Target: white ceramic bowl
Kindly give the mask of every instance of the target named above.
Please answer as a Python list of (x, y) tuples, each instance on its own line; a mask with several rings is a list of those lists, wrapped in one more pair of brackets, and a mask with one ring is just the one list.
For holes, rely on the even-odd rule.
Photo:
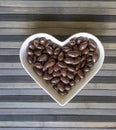
[[(62, 42), (58, 40), (52, 36), (48, 34), (44, 33), (37, 33), (39, 34), (35, 34), (27, 38), (22, 45), (20, 49), (20, 59), (23, 66), (27, 73), (33, 78), (35, 82), (49, 94), (56, 102), (62, 106), (63, 106), (69, 102), (85, 85), (94, 77), (101, 67), (103, 63), (104, 59), (104, 50), (103, 46), (99, 40), (93, 35), (88, 33), (78, 33), (73, 35), (66, 40)], [(69, 94), (65, 95), (67, 96), (62, 96), (57, 93), (51, 86), (52, 85), (47, 84), (42, 78), (37, 76), (34, 72), (31, 67), (28, 63), (26, 59), (27, 55), (27, 49), (30, 41), (34, 40), (35, 38), (42, 37), (46, 37), (44, 38), (49, 39), (51, 40), (58, 45), (63, 46), (68, 43), (69, 40), (75, 37), (81, 37), (79, 36), (90, 38), (94, 40), (97, 44), (98, 50), (99, 58), (97, 62), (92, 68), (91, 71), (86, 74), (86, 77), (79, 82), (77, 83), (76, 84), (73, 88), (73, 89), (70, 90)]]

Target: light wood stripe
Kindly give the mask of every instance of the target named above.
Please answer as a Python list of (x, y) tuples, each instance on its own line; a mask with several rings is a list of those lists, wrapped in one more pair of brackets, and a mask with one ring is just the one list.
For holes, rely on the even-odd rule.
[(116, 15), (116, 9), (114, 8), (89, 8), (83, 7), (85, 8), (75, 7), (68, 7), (70, 8), (66, 7), (67, 8), (63, 7), (65, 8), (57, 7), (59, 8), (55, 7), (57, 8), (52, 7), (48, 8), (50, 7), (44, 8), (46, 7), (33, 7), (35, 8), (29, 7), (30, 8), (26, 7), (28, 8), (24, 7), (12, 7), (6, 6), (8, 7), (1, 7), (0, 10), (0, 14), (85, 14), (89, 15), (87, 14), (98, 15)]
[(14, 48), (20, 48), (23, 42), (24, 41), (15, 41), (17, 42), (13, 41), (2, 41), (4, 42), (0, 41), (0, 48), (7, 48), (5, 49)]
[(0, 63), (0, 70), (2, 68), (3, 69), (12, 68), (10, 69), (18, 68), (21, 69), (19, 68), (23, 68), (21, 64), (22, 63), (6, 63), (8, 64), (4, 63)]
[[(8, 64), (4, 63), (0, 63), (0, 69), (21, 69), (22, 67), (21, 63), (6, 63)], [(108, 63), (110, 64), (103, 64), (102, 68), (100, 69), (103, 70), (116, 70), (116, 64), (112, 64)]]
[(106, 23), (102, 22), (65, 22), (49, 21), (45, 22), (47, 21), (28, 21), (30, 22), (26, 21), (28, 22), (22, 21), (18, 22), (10, 21), (1, 21), (0, 24), (0, 28), (11, 28), (11, 29), (15, 28), (13, 29), (18, 28), (28, 28), (26, 29), (31, 28), (31, 29), (34, 28), (42, 28), (40, 27), (45, 28), (45, 27), (48, 28), (57, 28), (55, 27), (62, 28), (71, 28), (75, 27), (73, 28), (89, 29), (115, 29), (116, 27), (116, 23), (114, 22), (104, 22)]
[(102, 70), (106, 70), (104, 69), (109, 70), (116, 70), (116, 64), (103, 64), (102, 68), (100, 69)]
[(16, 127), (14, 128), (9, 128), (3, 127), (5, 128), (0, 128), (0, 130), (55, 130), (53, 129), (58, 130), (115, 130), (112, 128), (108, 129), (110, 128), (104, 128), (106, 127), (102, 128), (79, 128), (81, 127), (75, 128), (66, 128), (62, 127), (58, 128), (46, 128), (44, 127), (40, 128), (42, 127), (34, 128), (27, 128), (29, 127), (25, 128), (19, 128), (21, 127), (17, 128)]
[[(42, 89), (36, 89), (34, 90), (35, 89), (28, 90), (30, 89), (23, 90), (25, 89), (15, 89), (17, 90), (13, 89), (1, 89), (0, 91), (0, 95), (49, 95)], [(88, 90), (87, 89), (85, 90), (81, 90), (78, 94), (78, 96), (83, 96), (81, 95), (88, 96), (116, 96), (116, 90), (100, 90), (102, 89), (98, 90), (97, 89), (95, 90), (90, 90), (92, 89)]]
[(69, 128), (75, 127), (73, 128), (78, 127), (76, 128), (80, 127), (85, 128), (83, 127), (87, 127), (94, 128), (92, 127), (97, 128), (105, 128), (103, 127), (111, 128), (116, 127), (116, 123), (114, 122), (46, 122), (42, 123), (44, 122), (40, 122), (36, 121), (38, 122), (32, 121), (34, 122), (28, 121), (23, 122), (15, 121), (16, 122), (12, 121), (1, 121), (0, 124), (1, 127), (55, 127), (53, 128), (58, 127), (62, 127), (60, 128), (65, 127), (65, 128), (67, 127), (71, 127)]
[(0, 115), (33, 115), (37, 114), (37, 115), (39, 114), (42, 115), (40, 114), (45, 115), (116, 115), (116, 110), (112, 110), (108, 109), (109, 110), (99, 109), (0, 109)]
[(116, 2), (108, 2), (98, 1), (100, 2), (95, 1), (91, 2), (93, 1), (17, 1), (13, 2), (12, 0), (10, 1), (2, 1), (4, 0), (0, 1), (0, 5), (4, 7), (77, 7), (81, 8), (82, 7), (97, 8), (115, 8)]
[[(10, 89), (42, 89), (35, 83), (7, 83), (3, 84), (5, 83), (0, 83), (0, 89), (7, 89), (5, 90)], [(96, 90), (100, 89), (98, 90), (102, 89), (105, 90), (103, 89), (108, 90), (115, 90), (116, 89), (116, 85), (115, 84), (111, 84), (99, 83), (88, 83), (83, 89), (83, 90), (86, 89), (94, 89), (94, 90), (98, 89)]]
[(42, 127), (34, 128), (28, 128), (30, 127), (26, 128), (19, 128), (21, 127), (18, 128), (14, 127), (16, 128), (11, 127), (13, 128), (7, 128), (9, 127), (6, 128), (7, 127), (1, 128), (0, 129), (1, 130), (55, 130), (53, 129), (58, 130), (115, 130), (112, 128), (108, 129), (110, 128), (79, 128), (81, 127), (77, 128), (65, 128), (67, 127), (63, 128), (65, 127), (55, 128), (46, 128), (44, 127), (40, 128)]
[[(7, 48), (5, 49), (10, 48), (20, 48), (23, 42), (23, 41), (16, 42), (12, 41), (14, 42), (5, 41), (7, 42), (3, 41), (2, 43), (0, 40), (0, 48)], [(114, 43), (103, 43), (104, 48), (107, 50), (115, 50), (116, 48), (116, 44)]]
[(71, 28), (45, 28), (29, 29), (0, 29), (0, 35), (31, 35), (37, 33), (43, 32), (55, 35), (60, 35), (58, 34), (63, 35), (70, 35), (74, 34), (78, 32), (86, 32), (91, 33), (95, 35), (108, 36), (116, 36), (116, 30), (111, 29), (113, 30), (108, 29), (110, 30), (104, 29), (106, 30), (100, 29), (94, 29), (96, 30), (90, 29), (80, 29), (73, 27)]
[(116, 44), (112, 43), (103, 43), (104, 48), (107, 49), (115, 50), (116, 48)]
[[(28, 75), (26, 71), (23, 69), (0, 69), (0, 76), (11, 76), (9, 75), (14, 76), (23, 76), (23, 75), (27, 76)], [(116, 76), (116, 70), (111, 71), (109, 70), (103, 70), (99, 71), (96, 75), (97, 76)]]
[(60, 109), (67, 108), (79, 108), (83, 109), (81, 108), (88, 109), (86, 108), (93, 109), (116, 109), (116, 103), (68, 103), (67, 105), (60, 107), (62, 106), (60, 106), (56, 103), (52, 103), (48, 102), (50, 103), (45, 102), (39, 103), (41, 102), (36, 103), (32, 102), (33, 103), (23, 102), (0, 102), (0, 109), (6, 108), (9, 109), (13, 108), (11, 109), (26, 108), (24, 109), (33, 108), (37, 109), (40, 108), (62, 108)]

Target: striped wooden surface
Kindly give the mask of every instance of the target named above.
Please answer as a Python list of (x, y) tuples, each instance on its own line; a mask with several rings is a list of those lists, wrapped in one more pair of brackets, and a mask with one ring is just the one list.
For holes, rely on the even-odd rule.
[[(116, 130), (116, 0), (84, 0), (70, 1), (64, 0), (60, 1), (56, 0), (52, 1), (48, 0), (47, 1), (33, 0), (0, 0), (0, 130)], [(104, 46), (106, 54), (104, 63), (101, 69), (97, 74), (84, 89), (65, 106), (61, 107), (52, 100), (28, 75), (22, 67), (19, 58), (19, 50), (22, 43), (29, 35), (39, 32), (45, 32), (51, 34), (55, 36), (59, 39), (64, 40), (73, 34), (81, 31), (88, 32), (93, 34), (97, 36), (102, 42)]]

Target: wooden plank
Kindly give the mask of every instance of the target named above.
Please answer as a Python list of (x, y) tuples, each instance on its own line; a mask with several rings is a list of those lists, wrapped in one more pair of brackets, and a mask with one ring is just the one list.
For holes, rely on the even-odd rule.
[(19, 69), (23, 68), (21, 64), (22, 63), (6, 63), (8, 64), (4, 63), (0, 63), (0, 70), (1, 68), (4, 69), (10, 68), (13, 69), (18, 68)]
[(86, 32), (91, 33), (95, 35), (108, 36), (116, 36), (116, 30), (106, 29), (107, 30), (99, 29), (95, 29), (93, 32), (93, 29), (85, 29), (69, 28), (38, 28), (40, 29), (36, 28), (38, 29), (0, 29), (0, 35), (31, 35), (37, 33), (43, 32), (48, 33), (54, 35), (60, 35), (58, 34), (63, 35), (70, 35), (74, 34), (78, 32)]
[(1, 14), (0, 17), (1, 21), (70, 21), (68, 22), (73, 21), (73, 22), (76, 21), (81, 21), (86, 22), (84, 21), (89, 22), (87, 21), (92, 22), (115, 22), (116, 20), (116, 15), (91, 15), (87, 14), (89, 15), (73, 14), (62, 14), (64, 13), (58, 14), (50, 14), (46, 13), (48, 14)]
[(89, 128), (111, 128), (109, 129), (114, 128), (116, 127), (116, 123), (114, 122), (98, 122), (100, 121), (94, 122), (88, 122), (90, 121), (86, 122), (49, 122), (51, 121), (47, 122), (33, 121), (34, 122), (28, 121), (23, 121), (25, 122), (21, 121), (1, 121), (0, 124), (1, 127), (13, 127), (11, 128), (16, 127), (20, 127), (18, 128), (23, 127), (32, 127), (30, 128), (34, 127), (32, 128), (41, 127), (45, 127), (49, 128), (47, 127), (62, 128), (62, 127), (66, 128), (68, 127), (72, 129), (73, 128), (77, 128), (79, 127), (84, 128), (88, 127)]
[(3, 7), (81, 7), (79, 8), (83, 7), (96, 8), (115, 8), (116, 2), (112, 2), (111, 0), (111, 2), (101, 1), (97, 2), (99, 1), (14, 1), (16, 2), (10, 1), (2, 1), (4, 0), (0, 1), (0, 5)]
[[(29, 96), (34, 95), (49, 95), (42, 89), (0, 89), (0, 95), (31, 95)], [(102, 89), (99, 90), (95, 89), (97, 90), (92, 89), (94, 90), (88, 89), (90, 90), (85, 89), (87, 90), (81, 90), (78, 94), (78, 96), (116, 96), (116, 90), (100, 90)]]
[(107, 128), (78, 128), (80, 127), (76, 128), (66, 128), (62, 127), (58, 128), (49, 128), (51, 127), (47, 128), (44, 127), (40, 128), (42, 127), (32, 128), (23, 128), (25, 127), (21, 128), (22, 127), (16, 128), (17, 127), (13, 128), (10, 128), (6, 127), (8, 128), (3, 127), (5, 128), (0, 128), (0, 130), (55, 130), (53, 129), (58, 130), (115, 130), (115, 128), (109, 128), (111, 129)]
[[(0, 62), (3, 63), (15, 63), (20, 62), (20, 59), (18, 55), (7, 55), (8, 56), (4, 55), (0, 55)], [(115, 64), (116, 62), (116, 57), (112, 57), (108, 56), (109, 57), (105, 57), (104, 62), (105, 63), (110, 63)], [(12, 58), (10, 57), (12, 56)]]
[(16, 128), (17, 127), (13, 128), (10, 128), (6, 127), (8, 128), (3, 127), (5, 128), (0, 128), (0, 130), (55, 130), (53, 129), (58, 130), (115, 130), (115, 128), (109, 128), (111, 129), (107, 128), (78, 128), (80, 127), (76, 128), (66, 128), (62, 127), (58, 128), (49, 128), (51, 127), (47, 128), (44, 127), (40, 128), (42, 127), (32, 128), (23, 128), (25, 127), (21, 128), (22, 127)]
[(56, 8), (58, 7), (53, 8), (55, 7), (33, 7), (35, 8), (31, 7), (10, 7), (6, 6), (8, 7), (0, 7), (0, 14), (82, 14), (82, 15), (84, 14), (89, 15), (87, 14), (98, 15), (116, 15), (116, 9), (114, 8), (89, 8), (83, 7), (85, 8), (75, 7), (68, 7), (70, 8), (66, 7), (67, 8), (63, 7), (64, 8), (60, 7)]
[(2, 50), (0, 47), (0, 55), (19, 55), (19, 51), (21, 51), (19, 49), (15, 49), (9, 48), (10, 49), (6, 48), (2, 48)]
[[(0, 102), (18, 102), (16, 103), (21, 102), (28, 102), (32, 103), (30, 102), (36, 103), (40, 102), (40, 103), (44, 102), (42, 103), (54, 103), (55, 101), (48, 95), (0, 95)], [(116, 99), (116, 97), (114, 96), (88, 96), (90, 95), (86, 96), (82, 95), (82, 96), (77, 95), (69, 102), (72, 103), (115, 103)]]
[[(41, 88), (35, 83), (0, 83), (0, 89), (8, 89), (6, 88), (13, 89), (33, 89), (37, 88), (37, 89)], [(111, 84), (110, 82), (110, 84), (104, 83), (89, 83), (83, 88), (86, 89), (94, 89), (94, 90), (96, 89), (100, 89), (105, 90), (103, 89), (108, 90), (115, 90), (116, 89), (116, 85), (115, 84)]]
[(116, 110), (112, 110), (108, 109), (109, 110), (101, 109), (0, 109), (0, 115), (116, 115)]
[[(34, 83), (34, 80), (29, 76), (0, 76), (0, 83)], [(116, 83), (116, 77), (114, 76), (96, 76), (90, 80), (90, 83), (108, 83), (108, 84), (112, 83)]]
[[(21, 64), (22, 63), (17, 62), (19, 63), (15, 63), (9, 62), (6, 64), (5, 62), (1, 62), (3, 63), (0, 63), (0, 69), (22, 69), (23, 68)], [(116, 70), (116, 64), (110, 63), (104, 63), (101, 69), (102, 70)]]
[(69, 115), (54, 115), (56, 116), (52, 115), (0, 115), (0, 121), (23, 121), (21, 122), (25, 121), (23, 122), (28, 121), (39, 121), (37, 122), (41, 121), (43, 122), (44, 120), (44, 122), (48, 121), (51, 122), (49, 121), (54, 122), (58, 121), (61, 122), (59, 121), (66, 122), (64, 121), (71, 122), (77, 122), (75, 121), (80, 122), (82, 121), (87, 122), (87, 121), (94, 122), (98, 121), (101, 122), (115, 122), (116, 120), (116, 116), (108, 115), (83, 115), (85, 116), (81, 115), (76, 116), (72, 115), (73, 116)]
[(0, 41), (0, 48), (7, 48), (5, 49), (14, 48), (20, 48), (23, 42), (24, 41), (20, 41), (16, 40), (18, 41)]
[[(19, 51), (21, 51), (17, 48), (0, 48), (0, 55), (19, 55)], [(106, 50), (105, 48), (105, 56), (109, 56), (116, 57), (116, 51), (114, 50)]]
[(47, 27), (45, 28), (51, 28), (49, 27), (54, 28), (52, 27), (57, 28), (55, 27), (62, 28), (67, 28), (65, 27), (69, 28), (76, 27), (74, 28), (88, 29), (86, 28), (91, 29), (115, 29), (116, 27), (116, 23), (114, 22), (77, 22), (79, 21), (75, 22), (67, 22), (69, 21), (65, 22), (61, 21), (62, 22), (52, 21), (28, 21), (30, 22), (20, 21), (21, 22), (17, 21), (0, 21), (0, 28), (11, 28), (11, 29), (15, 28), (13, 29), (18, 28), (28, 28), (26, 29), (31, 28), (31, 29), (34, 28), (39, 28), (43, 27), (43, 28)]
[[(0, 48), (4, 48), (8, 49), (13, 48), (15, 49), (16, 47), (16, 49), (21, 47), (22, 43), (24, 42), (22, 41), (17, 42), (11, 41), (13, 42), (6, 41), (2, 41), (4, 42), (0, 41)], [(106, 51), (107, 50), (115, 50), (116, 48), (116, 44), (114, 43), (103, 43), (103, 45)]]
[(76, 108), (91, 109), (116, 109), (116, 103), (68, 103), (68, 104), (64, 106), (60, 106), (56, 103), (46, 102), (40, 102), (42, 103), (38, 102), (37, 103), (31, 102), (0, 102), (0, 109), (5, 109), (3, 108), (12, 109), (10, 108), (15, 109), (19, 109), (17, 108), (23, 109), (21, 108), (28, 109), (32, 108), (31, 109), (33, 108), (36, 109), (40, 108), (38, 109), (43, 108), (63, 108), (61, 109), (66, 108), (74, 108), (78, 109)]
[[(12, 69), (0, 69), (0, 76), (26, 76), (29, 74), (23, 69), (14, 69), (10, 68)], [(116, 70), (111, 71), (109, 70), (101, 70), (95, 75), (98, 76), (116, 76)]]

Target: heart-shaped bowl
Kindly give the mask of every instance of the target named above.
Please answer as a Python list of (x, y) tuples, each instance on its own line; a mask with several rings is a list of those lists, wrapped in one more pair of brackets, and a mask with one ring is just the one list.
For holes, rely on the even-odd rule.
[[(56, 102), (62, 106), (66, 105), (84, 86), (93, 78), (100, 69), (103, 63), (104, 59), (104, 50), (103, 46), (99, 40), (98, 39), (98, 38), (91, 34), (87, 33), (77, 33), (73, 35), (66, 40), (64, 41), (60, 41), (58, 40), (54, 37), (48, 34), (44, 33), (37, 33), (27, 38), (23, 43), (20, 49), (20, 59), (23, 66), (26, 71), (38, 85), (46, 91)], [(97, 52), (99, 56), (99, 58), (98, 60), (91, 69), (86, 75), (84, 79), (83, 79), (79, 82), (77, 82), (75, 86), (70, 91), (67, 95), (63, 96), (58, 94), (51, 86), (51, 85), (46, 83), (42, 78), (43, 77), (39, 77), (33, 70), (31, 66), (27, 61), (26, 56), (27, 58), (27, 51), (30, 41), (31, 41), (37, 38), (44, 37), (47, 39), (49, 39), (54, 43), (62, 47), (63, 46), (69, 43), (69, 41), (73, 38), (77, 38), (81, 36), (84, 37), (89, 38), (95, 41), (97, 45)]]

